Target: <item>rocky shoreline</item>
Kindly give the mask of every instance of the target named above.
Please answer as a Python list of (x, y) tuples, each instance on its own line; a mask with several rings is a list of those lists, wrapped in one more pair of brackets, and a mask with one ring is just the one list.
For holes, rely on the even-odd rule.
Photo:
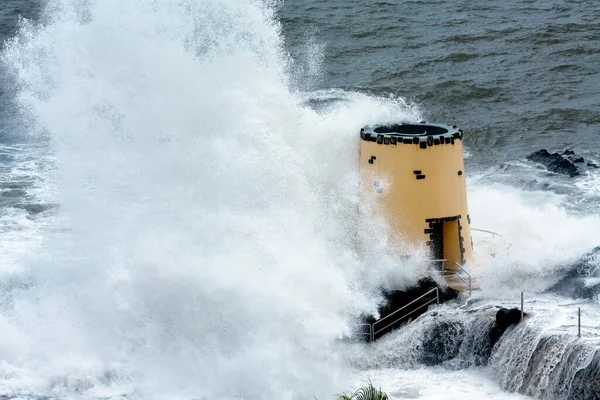
[(545, 149), (541, 149), (526, 156), (527, 160), (535, 162), (544, 165), (550, 172), (567, 175), (570, 177), (574, 177), (580, 175), (580, 169), (589, 168), (600, 168), (597, 164), (586, 160), (581, 156), (577, 155), (573, 150), (565, 150), (562, 154), (556, 153), (550, 153)]

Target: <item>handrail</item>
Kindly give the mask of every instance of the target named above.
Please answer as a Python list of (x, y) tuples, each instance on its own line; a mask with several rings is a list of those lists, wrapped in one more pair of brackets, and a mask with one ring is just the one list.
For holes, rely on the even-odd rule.
[(461, 276), (456, 272), (450, 271), (448, 271), (444, 273), (444, 276), (449, 276), (453, 275), (457, 277), (459, 279), (466, 285), (469, 287), (469, 295), (473, 294), (472, 293), (470, 285), (470, 283), (468, 282)]
[(491, 231), (487, 230), (480, 229), (474, 228), (470, 228), (471, 231), (474, 231), (488, 233), (492, 234), (494, 236), (502, 236), (502, 235), (496, 232)]
[(471, 295), (472, 291), (472, 281), (471, 276), (461, 264), (453, 260), (445, 259), (437, 259), (435, 260), (430, 260), (428, 261), (432, 263), (435, 262), (449, 262), (457, 266), (462, 272), (466, 274), (468, 278), (468, 282), (463, 279), (459, 274), (453, 271), (446, 271), (447, 274), (456, 276), (460, 279), (466, 284), (468, 284), (469, 291), (469, 295)]
[[(384, 327), (374, 332), (373, 331), (373, 335), (383, 331), (389, 327), (393, 325), (407, 317), (411, 315), (422, 308), (432, 303), (438, 299), (436, 298), (430, 300), (417, 308), (397, 319)], [(375, 322), (373, 325), (373, 330), (374, 328)], [(439, 300), (438, 303), (439, 305)], [(381, 320), (377, 321), (378, 322)]]
[[(439, 295), (439, 289), (436, 286), (424, 294), (384, 317), (371, 324), (359, 324), (356, 326), (369, 326), (369, 332), (361, 332), (360, 335), (369, 335), (369, 342), (375, 342), (375, 335), (383, 331), (416, 312), (421, 309), (435, 302), (439, 305), (440, 304)], [(439, 259), (435, 260), (427, 260), (431, 263), (436, 262), (448, 262), (454, 264), (462, 272), (467, 275), (468, 281), (463, 278), (457, 271), (445, 271), (445, 275), (455, 275), (466, 285), (468, 285), (469, 295), (471, 295), (472, 289), (472, 278), (468, 271), (459, 263), (453, 260), (447, 259)], [(375, 331), (376, 325), (377, 325), (388, 319), (427, 296), (435, 292), (436, 297), (430, 300), (414, 309), (391, 322), (382, 328)]]
[[(410, 315), (421, 308), (431, 303), (435, 300), (439, 305), (439, 292), (437, 287), (430, 290), (416, 299), (384, 317), (376, 321), (372, 324), (372, 328), (373, 340), (375, 334), (380, 332), (390, 326)], [(401, 317), (385, 327), (375, 332), (375, 326), (385, 320), (396, 314), (411, 305), (420, 300), (424, 297), (434, 292), (436, 293), (436, 298), (423, 305), (422, 305), (409, 313)]]
[(373, 325), (371, 324), (365, 323), (363, 324), (358, 324), (355, 326), (368, 326), (369, 328), (369, 332), (362, 332), (358, 334), (362, 335), (369, 335), (369, 342), (373, 342), (374, 340)]

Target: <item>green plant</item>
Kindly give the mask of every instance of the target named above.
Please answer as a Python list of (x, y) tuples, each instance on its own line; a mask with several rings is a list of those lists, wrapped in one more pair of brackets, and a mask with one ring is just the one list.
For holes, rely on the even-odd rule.
[(336, 400), (389, 400), (388, 395), (379, 389), (377, 389), (373, 386), (371, 381), (369, 381), (367, 386), (362, 387), (358, 389), (350, 396), (345, 394), (341, 394), (337, 395)]

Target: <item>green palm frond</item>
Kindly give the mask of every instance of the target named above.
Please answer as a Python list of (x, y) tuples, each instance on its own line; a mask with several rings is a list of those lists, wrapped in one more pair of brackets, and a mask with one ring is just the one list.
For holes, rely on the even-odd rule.
[(377, 389), (373, 386), (371, 382), (369, 382), (369, 385), (358, 389), (353, 396), (353, 400), (388, 400), (387, 394), (383, 392), (379, 389)]
[(360, 388), (351, 396), (347, 396), (346, 394), (340, 394), (336, 396), (336, 400), (389, 400), (388, 395), (379, 389), (377, 389), (373, 386), (371, 381), (369, 381), (368, 385)]

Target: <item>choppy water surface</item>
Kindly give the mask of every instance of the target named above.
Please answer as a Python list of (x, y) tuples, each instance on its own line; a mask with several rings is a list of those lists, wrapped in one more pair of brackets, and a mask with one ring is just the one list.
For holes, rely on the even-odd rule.
[[(594, 385), (577, 394), (567, 384), (589, 376), (581, 373), (597, 350), (597, 326), (584, 324), (585, 345), (574, 343), (574, 311), (581, 306), (588, 321), (597, 320), (597, 294), (582, 301), (541, 293), (570, 272), (568, 266), (600, 242), (600, 170), (583, 168), (581, 177), (558, 176), (524, 159), (527, 154), (542, 147), (554, 152), (569, 149), (600, 165), (600, 22), (600, 9), (591, 1), (289, 1), (275, 3), (250, 0), (144, 1), (123, 0), (47, 1), (10, 0), (0, 4), (0, 34), (3, 40), (0, 105), (0, 398), (173, 398), (322, 399), (371, 379), (396, 398), (591, 398)], [(533, 317), (522, 327), (507, 335), (485, 363), (473, 362), (466, 340), (452, 361), (433, 367), (414, 356), (427, 333), (440, 320), (432, 314), (373, 348), (340, 345), (335, 339), (346, 333), (355, 315), (375, 309), (380, 284), (411, 285), (424, 272), (414, 263), (401, 263), (387, 255), (385, 231), (369, 230), (376, 251), (360, 255), (354, 246), (357, 132), (364, 124), (395, 119), (455, 123), (465, 129), (470, 211), (474, 226), (503, 233), (502, 239), (477, 241), (481, 290), (469, 307), (444, 313), (465, 335), (486, 334), (474, 314), (489, 313), (498, 305), (509, 306), (525, 290)], [(600, 267), (581, 280), (592, 289), (598, 283)], [(549, 348), (550, 359), (540, 358), (536, 348)]]
[(292, 54), (302, 55), (307, 35), (322, 46), (322, 65), (321, 86), (357, 90), (384, 95), (394, 94), (414, 100), (423, 106), (426, 120), (454, 121), (469, 130), (468, 144), (477, 163), (484, 164), (521, 157), (540, 147), (556, 148), (573, 147), (580, 150), (589, 150), (597, 157), (600, 116), (599, 72), (596, 66), (600, 60), (597, 43), (600, 39), (599, 8), (590, 1), (524, 1), (512, 0), (500, 2), (476, 1), (311, 1), (293, 0), (285, 2), (280, 13)]

